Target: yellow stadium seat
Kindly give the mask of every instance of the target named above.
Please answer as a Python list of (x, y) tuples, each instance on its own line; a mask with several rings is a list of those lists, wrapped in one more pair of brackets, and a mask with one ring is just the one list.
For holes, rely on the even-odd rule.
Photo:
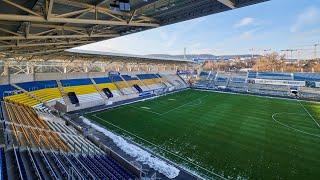
[(69, 92), (74, 92), (78, 95), (88, 94), (92, 93), (96, 93), (97, 91), (95, 87), (93, 86), (95, 85), (83, 85), (81, 86), (76, 86), (64, 87), (64, 91), (68, 93)]
[(114, 82), (117, 84), (118, 88), (123, 89), (124, 88), (128, 88), (128, 86), (126, 82), (122, 81), (117, 81), (119, 82)]
[(43, 89), (30, 92), (37, 97), (43, 100), (44, 101), (49, 101), (53, 99), (60, 98), (62, 97), (60, 92), (58, 88), (46, 88), (48, 89)]
[(105, 83), (103, 84), (97, 84), (98, 88), (101, 90), (105, 88), (109, 88), (112, 92), (112, 90), (117, 90), (117, 86), (116, 88), (115, 84), (111, 83)]
[(140, 87), (145, 85), (139, 80), (131, 80), (126, 82), (128, 82), (128, 83), (131, 87), (135, 84), (139, 85)]
[(5, 100), (9, 102), (12, 102), (25, 105), (29, 106), (33, 106), (42, 103), (37, 100), (28, 96), (26, 93), (22, 93), (20, 94), (14, 95), (5, 97)]

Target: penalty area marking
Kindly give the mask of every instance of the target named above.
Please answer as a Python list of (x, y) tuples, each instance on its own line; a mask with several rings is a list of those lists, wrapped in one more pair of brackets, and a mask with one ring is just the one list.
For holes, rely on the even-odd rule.
[[(185, 106), (196, 106), (202, 104), (202, 100), (200, 100), (210, 95), (206, 95), (201, 97), (200, 97), (191, 101), (174, 108), (162, 113), (159, 113), (151, 110), (151, 108), (147, 107), (137, 107), (130, 105), (129, 106), (129, 107), (140, 110), (155, 114), (161, 116), (162, 116), (176, 110), (181, 108)], [(194, 104), (191, 103), (197, 102), (198, 100), (198, 103)]]
[(201, 97), (200, 97), (187, 103), (181, 105), (177, 107), (163, 113), (160, 115), (164, 115), (171, 112), (176, 110), (182, 107), (187, 106), (198, 100), (202, 101), (200, 100), (210, 95), (206, 95)]
[(299, 100), (297, 100), (307, 114), (308, 114), (318, 127), (319, 129), (320, 127), (319, 123), (315, 120), (315, 119), (305, 107)]
[(186, 105), (189, 106), (193, 106), (191, 107), (196, 106), (197, 106), (201, 104), (202, 104), (202, 100), (200, 99), (198, 99), (198, 103), (194, 104)]
[(131, 105), (129, 105), (129, 107), (140, 110), (155, 114), (161, 116), (162, 114), (151, 110), (151, 108), (147, 109), (143, 107), (139, 108)]
[[(99, 117), (95, 114), (92, 116), (102, 121), (107, 123), (112, 126), (120, 130), (145, 142), (146, 142), (151, 145), (164, 151), (189, 163), (211, 174), (222, 179), (227, 180), (227, 178), (223, 177), (223, 176), (213, 172), (185, 158), (173, 152), (159, 146), (137, 135), (122, 128), (106, 120)], [(126, 139), (128, 139), (123, 136), (120, 136)], [(154, 154), (156, 154), (155, 152)], [(159, 156), (158, 154), (157, 156)], [(129, 141), (130, 143), (130, 140)]]
[(275, 118), (277, 115), (284, 114), (297, 114), (301, 115), (303, 114), (295, 113), (287, 113), (284, 112), (280, 113), (274, 113), (272, 116), (272, 118), (273, 120), (281, 125), (293, 130), (298, 132), (312, 136), (320, 138), (320, 135), (307, 132), (302, 130), (297, 129), (293, 127), (279, 121)]

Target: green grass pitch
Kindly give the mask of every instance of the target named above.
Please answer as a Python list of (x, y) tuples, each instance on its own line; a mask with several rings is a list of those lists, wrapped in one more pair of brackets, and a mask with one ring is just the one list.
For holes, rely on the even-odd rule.
[(230, 179), (309, 179), (320, 179), (320, 127), (318, 127), (320, 114), (320, 104), (282, 99), (221, 93), (190, 90), (164, 96), (154, 99), (123, 106), (110, 110), (88, 114), (86, 117), (99, 123), (108, 129), (129, 138), (178, 164), (179, 164), (206, 177), (215, 177), (215, 173)]

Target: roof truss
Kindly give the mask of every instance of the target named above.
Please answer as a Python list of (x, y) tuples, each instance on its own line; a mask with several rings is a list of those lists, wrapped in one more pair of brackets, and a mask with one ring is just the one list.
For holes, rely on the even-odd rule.
[(110, 0), (12, 0), (0, 0), (0, 54), (7, 56), (12, 56), (16, 53), (21, 54), (27, 52), (22, 48), (28, 48), (28, 52), (36, 51), (34, 47), (41, 46), (36, 53), (41, 53), (41, 48), (48, 52), (49, 48), (68, 48), (137, 32), (199, 17), (266, 1), (269, 0), (167, 0), (131, 0), (131, 11), (125, 12), (119, 11), (115, 11), (109, 8)]

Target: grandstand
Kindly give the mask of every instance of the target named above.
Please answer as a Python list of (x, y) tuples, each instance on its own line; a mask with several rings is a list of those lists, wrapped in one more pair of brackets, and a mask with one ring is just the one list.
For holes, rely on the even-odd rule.
[[(125, 101), (131, 101), (136, 98), (141, 99), (165, 92), (178, 90), (187, 86), (183, 80), (173, 75), (164, 75), (147, 73), (132, 75), (120, 74), (101, 77), (70, 79), (35, 81), (16, 83), (12, 83), (9, 85), (0, 85), (2, 92), (1, 98), (3, 101), (1, 111), (5, 120), (2, 123), (1, 131), (4, 135), (1, 141), (6, 148), (1, 147), (2, 159), (11, 166), (17, 167), (17, 172), (3, 168), (3, 176), (10, 177), (9, 179), (32, 177), (33, 178), (55, 177), (57, 179), (62, 179), (72, 177), (83, 179), (135, 179), (141, 177), (142, 170), (123, 159), (117, 154), (106, 147), (99, 142), (89, 140), (84, 136), (79, 134), (78, 130), (82, 131), (84, 130), (76, 125), (69, 126), (65, 119), (60, 117), (57, 113), (75, 111), (104, 105), (105, 107)], [(175, 87), (170, 81), (173, 81), (179, 85)], [(120, 159), (120, 163), (112, 158)]]
[(203, 89), (220, 90), (236, 92), (275, 96), (291, 98), (299, 98), (309, 100), (320, 100), (320, 93), (319, 86), (316, 86), (320, 80), (319, 78), (319, 74), (315, 73), (290, 73), (268, 72), (254, 72), (250, 71), (246, 73), (240, 72), (200, 72), (199, 80), (193, 84), (193, 87)]

